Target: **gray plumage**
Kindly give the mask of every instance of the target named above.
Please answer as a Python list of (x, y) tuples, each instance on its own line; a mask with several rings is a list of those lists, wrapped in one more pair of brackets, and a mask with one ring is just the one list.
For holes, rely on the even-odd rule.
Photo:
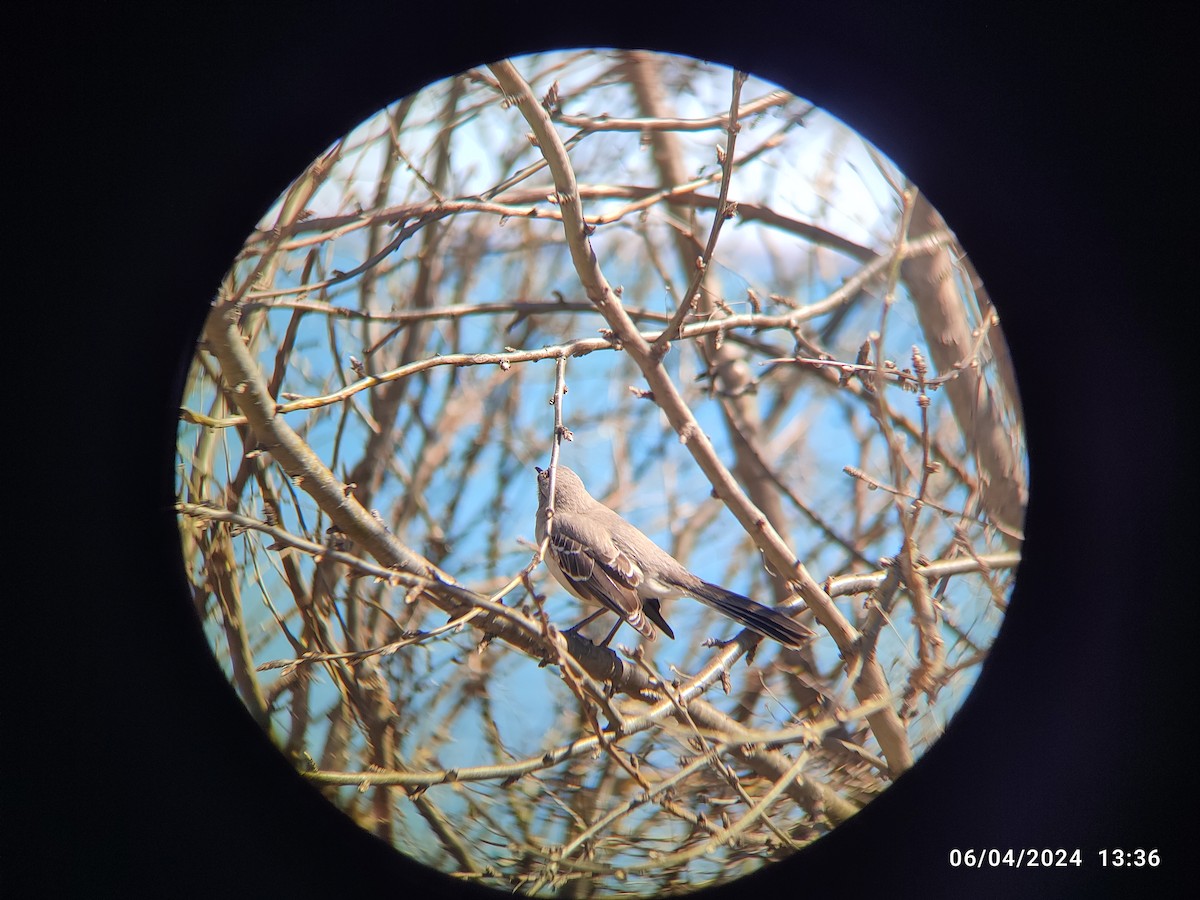
[[(674, 639), (673, 631), (661, 615), (660, 602), (667, 599), (690, 595), (754, 631), (795, 648), (813, 637), (812, 631), (780, 612), (695, 576), (645, 535), (587, 492), (580, 478), (570, 469), (559, 464), (555, 471), (555, 496), (552, 534), (546, 557), (547, 567), (558, 582), (578, 600), (611, 611), (651, 641), (656, 638), (654, 625)], [(545, 538), (549, 490), (549, 470), (537, 469), (539, 496), (536, 530), (538, 544)], [(604, 643), (615, 633), (615, 627)]]

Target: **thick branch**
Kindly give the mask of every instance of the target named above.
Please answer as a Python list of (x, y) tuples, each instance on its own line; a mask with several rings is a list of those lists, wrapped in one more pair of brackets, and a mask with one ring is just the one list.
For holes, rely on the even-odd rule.
[(385, 566), (396, 567), (421, 576), (452, 582), (431, 563), (401, 544), (387, 530), (384, 524), (361, 505), (278, 413), (277, 404), (267, 391), (266, 382), (238, 330), (238, 307), (232, 303), (215, 306), (206, 324), (205, 337), (209, 347), (221, 363), (222, 372), (234, 399), (262, 447), (270, 453), (299, 487), (312, 496), (339, 529)]
[[(717, 497), (723, 501), (759, 546), (771, 567), (797, 585), (801, 596), (836, 642), (844, 658), (854, 657), (859, 635), (763, 515), (751, 502), (718, 456), (660, 360), (653, 356), (650, 344), (641, 336), (607, 281), (592, 248), (584, 221), (575, 176), (565, 149), (548, 116), (531, 89), (510, 62), (503, 61), (490, 66), (509, 99), (516, 103), (532, 130), (554, 178), (563, 214), (564, 233), (576, 271), (587, 297), (595, 303), (644, 375), (656, 401), (711, 483)], [(871, 714), (871, 725), (895, 776), (911, 766), (913, 759), (904, 726), (895, 712), (889, 708)], [(863, 703), (892, 693), (874, 656), (864, 660), (853, 689)]]
[[(907, 259), (902, 265), (903, 275), (909, 286), (930, 354), (940, 373), (954, 372), (959, 375), (945, 386), (955, 417), (979, 465), (983, 505), (1007, 534), (1020, 532), (1023, 523), (1027, 492), (1021, 459), (988, 384), (981, 374), (977, 361), (978, 345), (966, 317), (966, 308), (953, 271), (954, 263), (949, 248), (943, 246), (935, 253)], [(919, 195), (914, 207), (911, 231), (916, 236), (945, 229), (945, 223), (923, 195)]]

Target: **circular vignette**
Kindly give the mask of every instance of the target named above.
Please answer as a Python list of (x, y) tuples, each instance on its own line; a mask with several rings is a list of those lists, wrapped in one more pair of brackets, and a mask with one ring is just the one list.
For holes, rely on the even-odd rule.
[[(996, 310), (949, 226), (883, 154), (814, 105), (760, 80), (690, 58), (640, 52), (588, 50), (536, 54), (469, 70), (390, 105), (332, 144), (265, 213), (220, 284), (185, 387), (178, 441), (178, 495), (184, 562), (215, 654), (251, 714), (316, 789), (371, 833), (431, 868), (489, 886), (545, 895), (572, 881), (596, 895), (680, 893), (733, 879), (800, 850), (868, 804), (935, 742), (975, 682), (1002, 621), (1019, 559), (1027, 480), (1021, 408)], [(644, 638), (626, 624), (604, 648), (613, 615), (567, 633), (587, 612), (538, 564), (536, 466), (553, 460), (581, 473), (592, 492), (704, 580), (787, 611), (816, 635), (801, 647), (782, 647), (689, 598), (662, 601), (674, 637)]]

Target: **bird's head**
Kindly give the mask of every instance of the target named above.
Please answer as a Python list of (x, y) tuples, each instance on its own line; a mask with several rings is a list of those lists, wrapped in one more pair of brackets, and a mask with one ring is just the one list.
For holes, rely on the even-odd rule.
[[(581, 480), (575, 472), (566, 466), (558, 465), (555, 469), (555, 494), (554, 505), (556, 509), (568, 511), (584, 507), (590, 498)], [(549, 496), (550, 469), (536, 468), (538, 483), (539, 499), (543, 504)]]

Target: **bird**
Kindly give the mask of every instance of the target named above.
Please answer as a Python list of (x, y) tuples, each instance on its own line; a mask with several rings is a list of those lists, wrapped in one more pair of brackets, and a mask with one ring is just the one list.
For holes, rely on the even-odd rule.
[[(755, 632), (790, 647), (799, 647), (815, 636), (813, 631), (780, 612), (715, 584), (700, 579), (620, 515), (590, 495), (579, 476), (565, 465), (554, 466), (555, 484), (552, 525), (544, 562), (553, 576), (571, 595), (587, 604), (601, 606), (600, 610), (568, 630), (574, 632), (606, 611), (614, 612), (619, 619), (600, 646), (606, 646), (624, 621), (649, 640), (656, 640), (655, 627), (674, 640), (674, 632), (661, 614), (661, 601), (690, 595)], [(551, 469), (536, 468), (539, 499), (535, 534), (540, 547), (547, 533)]]

